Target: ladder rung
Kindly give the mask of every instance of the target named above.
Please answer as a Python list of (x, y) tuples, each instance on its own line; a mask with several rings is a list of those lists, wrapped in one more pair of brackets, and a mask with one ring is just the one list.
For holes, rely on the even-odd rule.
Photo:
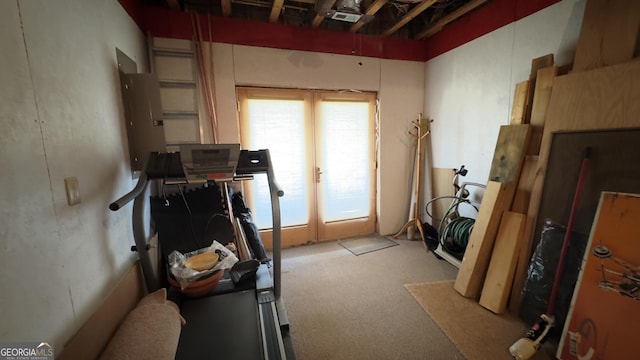
[(194, 111), (163, 111), (163, 117), (165, 120), (168, 119), (198, 119), (198, 112)]
[(183, 49), (179, 49), (157, 48), (153, 48), (152, 50), (155, 55), (162, 56), (184, 57), (192, 57), (194, 56), (194, 52), (193, 50)]
[(195, 81), (183, 80), (159, 80), (160, 87), (182, 88), (194, 88), (196, 87), (196, 83)]
[(199, 141), (185, 140), (179, 140), (175, 141), (166, 141), (167, 151), (179, 152), (179, 145), (184, 144), (197, 144), (201, 143)]

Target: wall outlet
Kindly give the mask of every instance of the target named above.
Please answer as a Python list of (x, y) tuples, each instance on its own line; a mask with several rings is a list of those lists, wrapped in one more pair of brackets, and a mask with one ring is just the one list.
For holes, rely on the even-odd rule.
[(68, 205), (72, 206), (80, 203), (81, 201), (78, 178), (74, 176), (75, 177), (69, 177), (64, 179)]

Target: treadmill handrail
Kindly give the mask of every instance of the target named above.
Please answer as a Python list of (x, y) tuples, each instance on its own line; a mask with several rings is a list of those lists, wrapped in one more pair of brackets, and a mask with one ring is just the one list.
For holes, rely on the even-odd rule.
[(268, 167), (267, 173), (269, 184), (275, 191), (278, 197), (282, 197), (284, 196), (284, 192), (277, 182), (275, 176), (271, 162), (270, 154), (268, 150), (268, 149), (264, 151), (266, 152), (269, 166)]
[(117, 211), (125, 205), (137, 197), (145, 190), (147, 181), (148, 180), (147, 175), (145, 170), (147, 166), (143, 166), (143, 171), (141, 171), (136, 185), (133, 190), (113, 202), (109, 205), (109, 209), (113, 211)]
[[(274, 188), (276, 191), (278, 197), (282, 197), (284, 196), (284, 192), (275, 179), (272, 178), (271, 184)], [(272, 173), (270, 176), (268, 173), (268, 176), (273, 177)]]
[(144, 213), (145, 209), (144, 202), (144, 198), (140, 196), (147, 190), (149, 184), (147, 172), (147, 165), (151, 157), (151, 152), (143, 164), (138, 181), (134, 189), (109, 205), (109, 209), (113, 211), (117, 211), (132, 200), (134, 201), (132, 213), (132, 224), (135, 249), (132, 246), (132, 251), (137, 251), (143, 275), (147, 289), (150, 293), (155, 291), (160, 288), (160, 283), (154, 269), (148, 245), (145, 229), (143, 225)]

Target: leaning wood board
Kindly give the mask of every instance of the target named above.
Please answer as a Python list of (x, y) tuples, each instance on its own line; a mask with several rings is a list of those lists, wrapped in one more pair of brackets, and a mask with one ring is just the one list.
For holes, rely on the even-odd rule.
[(638, 32), (640, 25), (640, 0), (588, 0), (586, 5), (579, 39), (574, 59), (573, 71), (583, 71), (623, 63), (629, 61), (633, 58), (635, 48), (637, 44)]
[(506, 310), (515, 270), (518, 254), (519, 247), (524, 233), (524, 228), (526, 220), (526, 215), (518, 213), (506, 211), (503, 215), (495, 242), (479, 302), (481, 306), (497, 314), (502, 314)]
[(532, 110), (533, 100), (537, 78), (537, 73), (540, 69), (554, 65), (554, 54), (548, 54), (546, 55), (532, 59), (531, 68), (529, 79), (529, 86), (527, 94), (528, 96), (526, 104), (527, 104), (524, 122), (528, 124), (530, 121)]
[(633, 62), (582, 72), (576, 72), (563, 76), (555, 78), (551, 97), (548, 108), (535, 177), (530, 200), (528, 214), (532, 216), (538, 216), (553, 133), (559, 131), (567, 131), (598, 130), (632, 128), (640, 127), (640, 80), (640, 61)]
[(531, 125), (525, 124), (520, 125), (507, 125), (501, 126), (495, 148), (489, 176), (489, 180), (505, 183), (513, 183), (517, 184), (523, 160), (526, 154), (531, 134)]
[(478, 215), (471, 233), (468, 244), (457, 275), (454, 287), (463, 297), (477, 298), (480, 294), (491, 254), (491, 253), (502, 214), (509, 209), (515, 190), (515, 185), (489, 181), (482, 200)]
[(558, 72), (558, 68), (555, 66), (551, 66), (538, 70), (534, 96), (533, 99), (530, 123), (532, 127), (532, 133), (528, 153), (528, 155), (537, 155), (539, 152), (541, 139), (543, 134), (543, 131), (547, 109), (552, 90), (552, 83)]
[(535, 226), (535, 218), (527, 215), (521, 236), (521, 240), (519, 246), (514, 275), (512, 282), (511, 292), (508, 303), (509, 309), (512, 314), (516, 314), (519, 312), (523, 289), (527, 278), (527, 272), (530, 264), (531, 254), (529, 236), (532, 232)]
[[(523, 230), (514, 272), (514, 276), (512, 282), (511, 292), (508, 303), (509, 309), (514, 315), (518, 313), (521, 300), (521, 292), (524, 287), (530, 260), (531, 248), (530, 250), (531, 243), (529, 236), (532, 234), (535, 223), (535, 219), (531, 216), (527, 216)], [(528, 209), (532, 189), (535, 178), (538, 156), (527, 155), (525, 159), (520, 175), (518, 185), (511, 208), (512, 212), (522, 213), (526, 214)]]
[(538, 158), (538, 156), (533, 156), (529, 155), (525, 157), (518, 183), (514, 199), (512, 205), (511, 210), (520, 213), (527, 213), (531, 192), (535, 178), (535, 174)]
[(583, 259), (581, 270), (573, 296), (556, 357), (565, 360), (592, 359), (638, 359), (637, 341), (640, 330), (640, 295), (637, 291), (637, 267), (640, 261), (640, 195), (602, 192), (586, 250)]
[[(633, 62), (582, 72), (576, 72), (563, 76), (555, 78), (552, 95), (549, 104), (534, 183), (530, 199), (528, 214), (534, 218), (536, 224), (541, 202), (545, 177), (553, 135), (557, 131), (578, 131), (635, 128), (640, 127), (640, 100), (640, 81), (640, 61)], [(529, 250), (535, 245), (534, 241), (533, 225), (527, 235), (525, 245)], [(514, 281), (524, 281), (522, 278)]]
[(514, 92), (514, 97), (511, 114), (509, 125), (525, 124), (526, 116), (526, 110), (528, 105), (529, 95), (529, 80), (527, 80), (516, 84)]

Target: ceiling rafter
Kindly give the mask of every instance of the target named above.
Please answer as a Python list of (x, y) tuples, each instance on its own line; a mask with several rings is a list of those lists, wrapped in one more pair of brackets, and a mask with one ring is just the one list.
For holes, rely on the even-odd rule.
[(430, 26), (416, 35), (414, 39), (418, 40), (429, 37), (440, 31), (443, 27), (452, 22), (472, 11), (478, 7), (489, 1), (490, 0), (473, 0), (448, 14), (439, 20), (434, 24)]
[[(356, 23), (340, 23), (326, 16), (341, 9), (334, 10), (341, 0), (220, 0), (220, 6), (212, 0), (143, 0), (150, 3), (156, 3), (171, 9), (182, 11), (188, 10), (230, 18), (250, 19), (272, 23), (285, 22), (290, 25), (314, 28), (325, 27), (332, 30), (355, 33), (360, 32), (376, 36), (397, 36), (406, 38), (410, 37), (414, 40), (423, 40), (442, 30), (448, 24), (466, 16), (491, 0), (360, 0), (368, 7), (361, 9), (362, 15)], [(412, 25), (412, 31), (404, 31), (398, 35), (398, 29)], [(357, 0), (345, 0), (350, 4), (354, 2), (361, 3)], [(257, 11), (254, 7), (262, 8)]]
[(386, 30), (382, 33), (383, 36), (387, 36), (392, 34), (431, 6), (439, 0), (424, 0), (415, 6), (396, 23), (391, 27)]
[(269, 18), (269, 22), (274, 23), (272, 22), (277, 22), (278, 19), (282, 10), (284, 4), (284, 0), (274, 0)]
[(221, 5), (222, 13), (223, 17), (230, 17), (231, 15), (231, 0), (221, 0)]
[[(388, 1), (389, 0), (375, 0), (366, 10), (364, 14), (364, 15), (368, 15), (372, 16), (384, 6)], [(361, 19), (359, 21), (352, 25), (349, 31), (352, 32), (357, 32), (365, 23), (366, 22)]]
[(317, 3), (319, 4), (317, 7), (318, 10), (312, 22), (312, 27), (317, 27), (321, 24), (325, 17), (325, 12), (333, 7), (336, 1), (337, 0), (320, 0), (322, 1)]
[(165, 2), (169, 8), (175, 9), (179, 9), (181, 8), (179, 0), (165, 0)]

